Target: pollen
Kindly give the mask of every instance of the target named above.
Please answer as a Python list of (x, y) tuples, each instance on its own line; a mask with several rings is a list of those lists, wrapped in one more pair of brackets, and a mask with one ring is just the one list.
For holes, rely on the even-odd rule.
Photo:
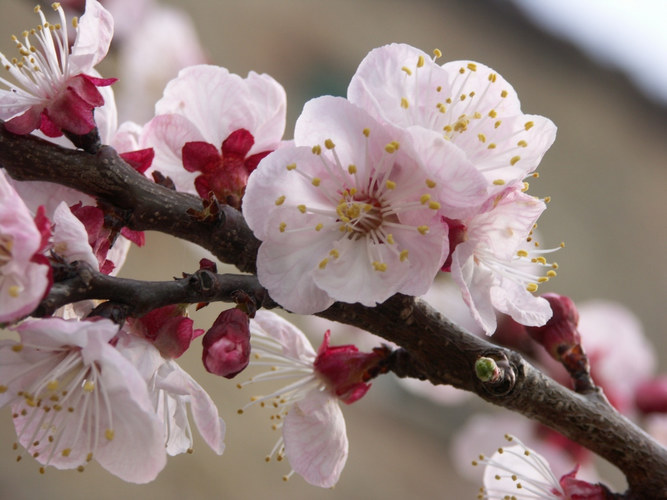
[(86, 392), (93, 392), (95, 388), (95, 383), (92, 381), (86, 381), (83, 386), (83, 390)]
[(333, 258), (338, 259), (340, 256), (340, 254), (338, 250), (336, 249), (332, 249), (329, 253)]
[(497, 112), (495, 110), (491, 110), (490, 112), (489, 110), (488, 116), (492, 118), (495, 118), (497, 116)]
[(496, 82), (497, 78), (497, 74), (495, 73), (490, 73), (488, 77), (488, 80), (493, 83), (494, 82)]
[(391, 245), (395, 244), (395, 240), (394, 239), (393, 234), (388, 234), (386, 238), (387, 243), (391, 244)]
[(317, 187), (320, 186), (321, 180), (320, 178), (316, 177), (314, 178), (313, 178), (311, 182), (313, 186)]
[(374, 270), (381, 272), (385, 272), (387, 269), (387, 265), (388, 264), (377, 261), (375, 261), (374, 260), (373, 265)]
[(403, 97), (402, 99), (401, 97), (401, 104), (400, 104), (402, 108), (407, 109), (409, 106), (408, 100), (407, 99)]
[(524, 148), (528, 146), (527, 142), (524, 140), (520, 140), (519, 142), (518, 140), (517, 146), (522, 147)]
[(385, 184), (387, 189), (388, 189), (392, 190), (396, 188), (396, 184), (394, 181), (388, 180), (387, 180)]
[(412, 72), (408, 67), (404, 66), (400, 69), (403, 71), (408, 75), (412, 75)]
[(477, 70), (477, 65), (474, 63), (471, 62), (467, 64), (467, 68), (471, 71), (473, 71), (473, 72)]
[(430, 179), (426, 179), (426, 181), (425, 182), (428, 188), (433, 188), (436, 186), (436, 182)]
[(318, 265), (319, 269), (325, 269), (327, 264), (328, 264), (329, 260), (328, 258), (324, 258)]
[(357, 173), (357, 167), (354, 165), (352, 164), (348, 166), (348, 172), (353, 175)]
[(368, 128), (364, 128), (362, 132), (365, 137), (369, 137), (370, 133), (370, 129)]
[(314, 145), (311, 150), (313, 154), (318, 155), (320, 155), (322, 150), (320, 145)]
[(423, 67), (424, 65), (424, 58), (421, 54), (418, 59), (417, 66), (419, 68)]
[(20, 287), (17, 285), (12, 285), (14, 286), (10, 286), (8, 290), (9, 295), (14, 298), (18, 297), (20, 294)]
[(433, 50), (433, 54), (436, 59), (442, 57), (442, 52), (438, 49), (437, 48)]
[(401, 262), (403, 262), (408, 259), (408, 256), (409, 252), (407, 249), (400, 251), (399, 258)]
[(297, 166), (296, 163), (291, 163), (286, 166), (286, 169), (289, 171), (296, 169)]
[(508, 94), (507, 90), (503, 90), (500, 95), (501, 95), (502, 98), (506, 98)]
[(421, 196), (420, 199), (421, 204), (425, 204), (430, 201), (431, 197), (431, 195), (429, 194), (425, 194)]
[(324, 143), (326, 148), (330, 150), (335, 148), (335, 146), (334, 142), (330, 139), (326, 139)]
[(301, 204), (297, 206), (298, 210), (302, 213), (305, 214), (307, 209), (306, 210), (306, 205), (302, 204)]
[(525, 123), (524, 127), (526, 131), (530, 130), (534, 125), (534, 123), (533, 121), (529, 121)]
[(478, 138), (480, 142), (485, 143), (486, 141), (486, 136), (484, 134), (480, 133), (479, 135), (478, 133)]
[(526, 290), (532, 293), (536, 292), (538, 289), (538, 285), (535, 283), (530, 283), (526, 286)]
[(494, 186), (495, 185), (501, 186), (505, 184), (505, 181), (502, 179), (495, 179), (493, 182)]
[(112, 441), (114, 438), (115, 434), (113, 430), (111, 429), (106, 429), (105, 434), (106, 439), (110, 441)]
[(23, 345), (21, 344), (16, 344), (12, 346), (12, 351), (17, 352), (18, 352), (22, 351), (23, 347)]
[(510, 164), (513, 166), (521, 159), (519, 155), (512, 157), (510, 160)]
[(528, 257), (529, 253), (525, 250), (522, 249), (517, 251), (517, 255), (520, 257)]
[(284, 195), (282, 195), (275, 200), (275, 205), (278, 206), (282, 205), (284, 202), (286, 198)]
[(430, 201), (428, 206), (429, 206), (430, 209), (435, 210), (439, 210), (441, 207), (440, 203), (439, 203), (435, 201)]
[(285, 232), (287, 225), (285, 222), (281, 222), (279, 225), (279, 231), (282, 232), (280, 233)]
[(429, 226), (427, 225), (420, 225), (422, 226), (418, 226), (417, 229), (420, 234), (425, 235), (427, 234), (429, 230)]

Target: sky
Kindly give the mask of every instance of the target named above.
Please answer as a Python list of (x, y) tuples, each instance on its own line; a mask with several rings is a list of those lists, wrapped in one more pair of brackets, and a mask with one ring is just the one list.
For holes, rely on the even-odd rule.
[(667, 106), (667, 0), (513, 0), (516, 5), (540, 27), (559, 37), (572, 42), (600, 64), (618, 68), (628, 75), (643, 93)]

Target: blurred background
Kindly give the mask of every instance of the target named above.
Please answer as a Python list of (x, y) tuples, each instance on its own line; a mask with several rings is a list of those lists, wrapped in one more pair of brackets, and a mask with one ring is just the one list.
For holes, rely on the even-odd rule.
[[(490, 65), (516, 88), (525, 113), (547, 115), (559, 128), (557, 140), (542, 162), (539, 179), (531, 181), (531, 194), (553, 199), (540, 221), (541, 241), (550, 248), (565, 240), (567, 247), (558, 253), (559, 274), (548, 289), (570, 296), (578, 302), (601, 298), (622, 302), (640, 318), (646, 334), (658, 354), (660, 371), (667, 371), (665, 323), (667, 224), (667, 160), (666, 81), (660, 73), (667, 63), (667, 43), (650, 20), (663, 19), (664, 2), (571, 1), (431, 0), (327, 0), (163, 1), (191, 18), (193, 28), (178, 37), (168, 18), (159, 18), (153, 6), (138, 0), (114, 0), (109, 7), (133, 14), (116, 23), (122, 41), (99, 69), (105, 77), (120, 76), (116, 86), (122, 120), (147, 121), (165, 83), (185, 64), (207, 61), (244, 76), (250, 71), (270, 74), (286, 88), (289, 108), (286, 138), (290, 138), (294, 122), (306, 100), (323, 94), (344, 95), (351, 76), (370, 49), (392, 42), (405, 42), (425, 50), (442, 49), (444, 60), (471, 59)], [(475, 498), (480, 484), (458, 473), (477, 452), (490, 452), (500, 445), (504, 429), (498, 428), (498, 439), (464, 457), (450, 454), (450, 440), (473, 413), (496, 411), (488, 404), (473, 400), (454, 406), (443, 407), (404, 390), (389, 377), (383, 377), (361, 402), (344, 408), (350, 442), (350, 457), (339, 484), (331, 491), (311, 487), (296, 475), (285, 484), (281, 479), (288, 466), (263, 461), (278, 437), (269, 430), (268, 415), (259, 408), (236, 414), (257, 388), (242, 391), (204, 371), (197, 345), (183, 359), (183, 366), (210, 392), (227, 424), (227, 452), (219, 458), (198, 441), (193, 455), (173, 457), (155, 482), (141, 487), (126, 484), (93, 465), (83, 473), (48, 470), (43, 477), (30, 459), (17, 464), (11, 447), (15, 437), (8, 409), (0, 411), (0, 499), (205, 499), (224, 498), (329, 499)], [(132, 251), (121, 275), (141, 279), (164, 280), (197, 268), (202, 251), (159, 234), (147, 234), (147, 246)], [(37, 24), (30, 0), (0, 0), (0, 51), (13, 54), (10, 35)], [(213, 305), (193, 315), (197, 326), (206, 329), (224, 306)], [(602, 476), (618, 489), (625, 487), (618, 474), (601, 464)], [(138, 74), (137, 65), (149, 65), (151, 78)]]

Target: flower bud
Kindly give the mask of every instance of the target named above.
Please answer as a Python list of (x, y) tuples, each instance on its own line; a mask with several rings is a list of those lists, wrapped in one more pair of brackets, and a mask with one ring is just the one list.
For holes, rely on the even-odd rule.
[(562, 361), (563, 354), (581, 344), (581, 338), (577, 328), (579, 320), (579, 315), (573, 301), (569, 297), (550, 293), (541, 296), (549, 302), (553, 313), (551, 318), (545, 325), (538, 327), (533, 327), (527, 326), (526, 330), (533, 339), (544, 347), (555, 360)]
[(222, 312), (204, 336), (202, 362), (208, 372), (231, 379), (245, 369), (249, 362), (250, 350), (250, 340), (249, 317), (239, 309), (234, 308)]
[(667, 374), (642, 383), (636, 388), (635, 401), (637, 408), (643, 413), (667, 413)]
[(140, 318), (132, 321), (133, 332), (139, 334), (153, 343), (165, 359), (172, 359), (180, 357), (189, 347), (192, 340), (203, 333), (203, 329), (193, 329), (193, 320), (185, 316), (185, 307), (181, 305), (170, 305), (151, 311)]
[(359, 352), (355, 345), (346, 345), (329, 347), (330, 330), (327, 330), (314, 363), (315, 372), (320, 376), (336, 396), (346, 404), (351, 404), (365, 395), (371, 385), (368, 381), (383, 371), (380, 363), (389, 355), (389, 350), (385, 348), (375, 348), (372, 353)]

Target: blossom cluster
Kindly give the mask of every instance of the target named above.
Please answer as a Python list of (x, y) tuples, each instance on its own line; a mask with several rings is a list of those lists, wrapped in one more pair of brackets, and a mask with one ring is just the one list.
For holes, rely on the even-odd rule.
[[(114, 31), (114, 17), (96, 0), (85, 0), (85, 14), (68, 29), (64, 7), (54, 2), (55, 24), (37, 7), (40, 25), (14, 39), (19, 57), (0, 56), (9, 78), (0, 78), (0, 117), (9, 133), (42, 136), (68, 149), (106, 143), (146, 179), (199, 198), (205, 206), (226, 205), (239, 211), (258, 240), (257, 277), (274, 301), (291, 313), (316, 314), (339, 302), (376, 306), (396, 294), (434, 297), (436, 307), (446, 304), (432, 293), (438, 276), (450, 276), (472, 328), (501, 337), (509, 322), (529, 329), (543, 327), (558, 311), (547, 298), (534, 295), (540, 285), (556, 275), (557, 264), (548, 261), (533, 232), (548, 200), (527, 195), (528, 183), (556, 135), (556, 126), (544, 116), (524, 114), (512, 85), (490, 67), (469, 60), (440, 63), (440, 50), (430, 55), (409, 45), (392, 44), (370, 51), (348, 84), (347, 97), (322, 96), (305, 103), (290, 140), (285, 139), (286, 93), (270, 75), (251, 72), (245, 78), (206, 62), (199, 49), (182, 57), (198, 63), (183, 68), (167, 83), (151, 117), (142, 124), (126, 121), (119, 125), (112, 78), (102, 78), (97, 68), (109, 49)], [(218, 454), (223, 453), (226, 426), (209, 394), (175, 361), (202, 335), (202, 362), (207, 372), (231, 379), (247, 368), (260, 371), (237, 387), (268, 381), (288, 381), (283, 387), (252, 398), (240, 413), (255, 405), (271, 408), (274, 428), (282, 434), (266, 459), (287, 460), (292, 470), (314, 486), (331, 487), (338, 481), (348, 456), (348, 441), (340, 403), (353, 404), (370, 390), (370, 380), (385, 371), (391, 348), (385, 345), (362, 352), (353, 345), (330, 345), (331, 331), (317, 327), (317, 351), (302, 332), (284, 318), (238, 300), (237, 307), (222, 312), (207, 331), (195, 328), (184, 303), (158, 307), (140, 317), (106, 318), (93, 301), (69, 304), (44, 319), (40, 305), (55, 284), (77, 265), (107, 275), (119, 272), (131, 244), (143, 245), (143, 234), (129, 229), (123, 215), (82, 192), (52, 183), (14, 181), (0, 169), (0, 323), (14, 337), (0, 341), (0, 406), (11, 407), (20, 458), (30, 454), (42, 467), (82, 470), (92, 459), (125, 481), (143, 483), (155, 479), (169, 456), (192, 451), (193, 435), (189, 414), (205, 442)], [(608, 396), (619, 406), (635, 404), (648, 413), (667, 413), (650, 396), (664, 390), (664, 381), (643, 374), (630, 389), (610, 384)], [(547, 479), (528, 477), (534, 493), (559, 497), (586, 490), (594, 497), (601, 491), (568, 473), (558, 480), (539, 457), (528, 464)], [(487, 475), (515, 467), (494, 456), (485, 460)], [(628, 402), (641, 381), (644, 399)], [(506, 453), (515, 457), (529, 450), (520, 444)], [(159, 71), (148, 66), (138, 82)], [(561, 357), (560, 336), (550, 349)], [(488, 489), (483, 493), (491, 498), (504, 488)], [(202, 261), (202, 269), (216, 265)]]

